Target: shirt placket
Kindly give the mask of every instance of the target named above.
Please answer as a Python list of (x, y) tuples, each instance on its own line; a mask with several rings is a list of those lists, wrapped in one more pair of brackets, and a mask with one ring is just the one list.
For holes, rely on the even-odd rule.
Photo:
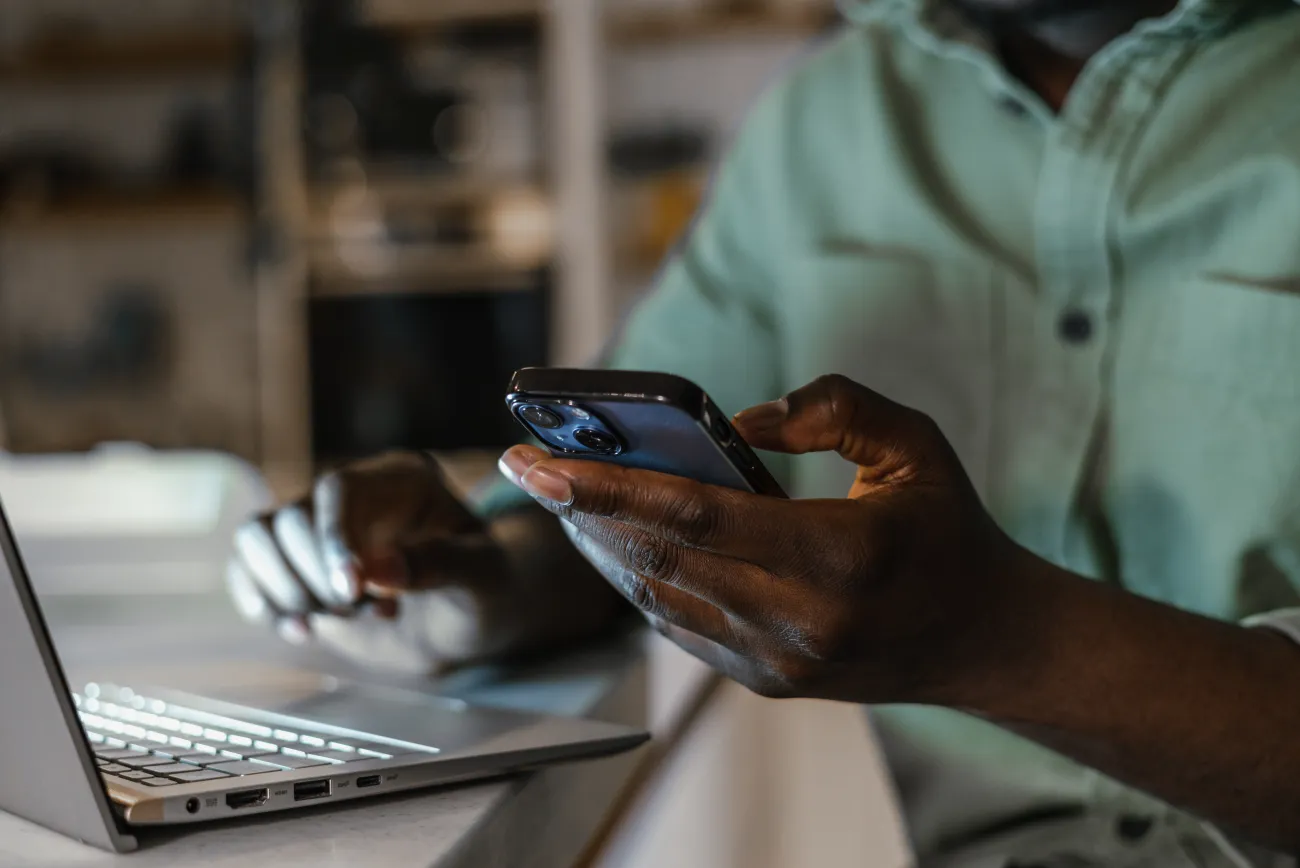
[(1087, 546), (1070, 536), (1084, 531), (1085, 523), (1072, 520), (1104, 464), (1107, 408), (1114, 336), (1123, 301), (1116, 265), (1115, 228), (1127, 160), (1158, 104), (1158, 98), (1197, 43), (1147, 25), (1098, 54), (1079, 77), (1067, 102), (1048, 130), (1035, 209), (1035, 247), (1040, 298), (1035, 339), (1045, 345), (1041, 358), (1057, 360), (1053, 367), (1068, 398), (1058, 403), (1063, 416), (1044, 428), (1059, 441), (1038, 454), (1056, 454), (1055, 467), (1031, 469), (1039, 479), (1055, 477), (1049, 487), (1056, 495), (1049, 515), (1042, 516), (1040, 543), (1047, 554), (1065, 565), (1086, 572), (1096, 567)]
[[(1083, 530), (1085, 522), (1071, 520), (1071, 510), (1089, 509), (1090, 491), (1100, 487), (1107, 433), (1106, 424), (1116, 323), (1123, 312), (1123, 289), (1117, 269), (1115, 231), (1128, 159), (1159, 103), (1159, 97), (1200, 42), (1151, 28), (1112, 45), (1085, 70), (1047, 136), (1036, 210), (1036, 252), (1042, 304), (1038, 340), (1051, 342), (1069, 391), (1070, 424), (1053, 427), (1063, 440), (1057, 454), (1070, 459), (1059, 462), (1060, 519), (1054, 547), (1062, 563), (1084, 570), (1088, 564), (1068, 562), (1086, 557), (1086, 548), (1068, 537)], [(1173, 819), (1162, 806), (1105, 777), (1091, 772), (1094, 801), (1119, 816), (1118, 829), (1135, 818)], [(1117, 838), (1112, 843), (1116, 865), (1157, 843)]]

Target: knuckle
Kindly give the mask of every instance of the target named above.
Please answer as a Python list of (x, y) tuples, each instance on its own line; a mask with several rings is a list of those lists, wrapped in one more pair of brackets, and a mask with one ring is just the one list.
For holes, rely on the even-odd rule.
[(272, 512), (258, 515), (246, 521), (237, 528), (234, 535), (234, 546), (236, 550), (247, 561), (253, 561), (260, 549), (264, 547), (268, 539), (267, 527), (274, 519), (276, 513)]
[(671, 578), (675, 572), (676, 560), (669, 545), (659, 540), (636, 534), (629, 534), (624, 542), (623, 549), (624, 560), (635, 573), (649, 580), (660, 581)]
[(347, 478), (355, 472), (347, 469), (338, 469), (323, 474), (317, 478), (312, 490), (312, 499), (317, 507), (330, 508), (339, 502), (347, 486)]
[(825, 403), (825, 410), (832, 425), (841, 428), (851, 427), (857, 408), (857, 391), (859, 387), (853, 381), (841, 374), (831, 374), (820, 377), (816, 382)]
[(658, 618), (659, 614), (659, 600), (653, 582), (647, 580), (643, 577), (634, 573), (628, 573), (623, 578), (624, 589), (628, 599), (636, 608), (648, 615)]
[(933, 417), (919, 410), (909, 408), (913, 423), (919, 436), (931, 442), (943, 439), (944, 435), (939, 425)]
[(776, 672), (756, 672), (741, 680), (742, 685), (755, 694), (766, 699), (781, 700), (795, 698), (797, 693), (794, 687), (780, 674)]
[(665, 512), (667, 527), (684, 540), (698, 544), (706, 545), (717, 538), (725, 525), (725, 512), (719, 505), (704, 497), (683, 497), (672, 499), (667, 505)]
[(821, 669), (820, 663), (802, 656), (787, 656), (775, 666), (775, 678), (784, 696), (793, 696), (806, 695), (811, 689), (819, 676)]
[(813, 624), (806, 625), (795, 630), (790, 643), (791, 647), (798, 651), (801, 658), (822, 663), (835, 663), (842, 662), (850, 655), (853, 638), (846, 619), (838, 615), (830, 615)]
[(835, 373), (820, 376), (815, 380), (815, 384), (830, 396), (850, 391), (856, 387), (856, 383), (844, 375)]

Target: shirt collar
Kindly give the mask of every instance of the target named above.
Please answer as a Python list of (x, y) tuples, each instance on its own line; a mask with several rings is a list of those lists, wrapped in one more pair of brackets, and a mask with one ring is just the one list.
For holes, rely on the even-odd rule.
[[(940, 36), (956, 38), (961, 30), (970, 31), (971, 25), (949, 0), (835, 0), (841, 12), (849, 21), (860, 23), (882, 19), (904, 20), (922, 24)], [(1180, 0), (1178, 6), (1166, 16), (1145, 23), (1146, 28), (1192, 35), (1208, 35), (1225, 30), (1250, 11), (1265, 4), (1263, 0)], [(1293, 0), (1286, 5), (1300, 4), (1300, 0)], [(968, 33), (964, 41), (971, 41)]]

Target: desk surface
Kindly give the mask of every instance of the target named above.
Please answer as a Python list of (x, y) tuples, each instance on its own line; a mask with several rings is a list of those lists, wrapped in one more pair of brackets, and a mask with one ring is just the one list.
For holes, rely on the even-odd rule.
[[(140, 834), (141, 851), (122, 857), (100, 851), (0, 812), (0, 863), (8, 868), (32, 866), (190, 866), (311, 865), (455, 866), (570, 865), (579, 856), (636, 770), (640, 751), (618, 757), (564, 765), (508, 779), (405, 794), (242, 821)], [(194, 690), (231, 698), (252, 698), (258, 692), (304, 689), (332, 672), (350, 678), (363, 674), (309, 649), (293, 649), (235, 620), (222, 600), (164, 598), (89, 605), (69, 600), (46, 601), (45, 607), (63, 663), (72, 672), (121, 672), (121, 683), (189, 683)], [(646, 668), (642, 642), (631, 639), (525, 669), (481, 669), (462, 673), (435, 684), (404, 679), (391, 682), (494, 706), (598, 717), (632, 725), (646, 726)]]

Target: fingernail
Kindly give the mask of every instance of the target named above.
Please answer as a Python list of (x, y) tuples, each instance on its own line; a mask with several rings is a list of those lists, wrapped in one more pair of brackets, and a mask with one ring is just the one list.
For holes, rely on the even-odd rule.
[(517, 485), (521, 484), (521, 477), (536, 463), (543, 458), (545, 454), (532, 450), (525, 450), (517, 448), (508, 451), (499, 459), (498, 466), (501, 473)]
[(534, 466), (522, 475), (522, 484), (525, 490), (536, 497), (551, 501), (561, 505), (570, 505), (573, 500), (573, 493), (572, 486), (568, 478), (550, 468), (543, 466)]
[(277, 632), (284, 641), (294, 645), (304, 645), (310, 640), (310, 633), (306, 625), (301, 619), (293, 617), (281, 618), (277, 623)]
[(737, 426), (745, 427), (754, 430), (761, 430), (778, 426), (785, 421), (789, 412), (789, 404), (786, 398), (761, 404), (742, 412), (735, 417), (734, 422)]

